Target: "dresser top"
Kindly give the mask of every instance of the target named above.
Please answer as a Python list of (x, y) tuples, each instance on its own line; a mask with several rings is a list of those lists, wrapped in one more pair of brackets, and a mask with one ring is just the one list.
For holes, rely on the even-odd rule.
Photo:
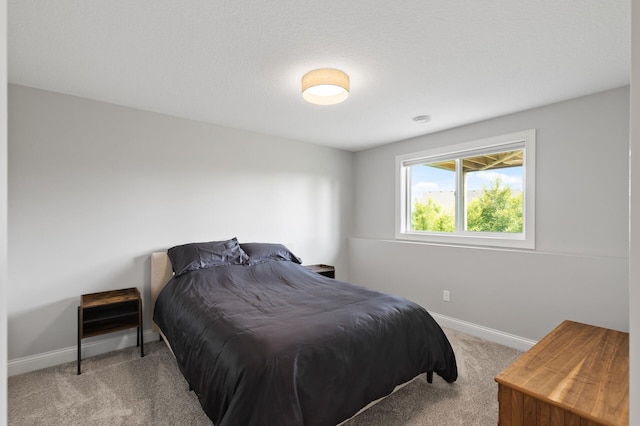
[(550, 333), (496, 377), (497, 382), (538, 399), (560, 407), (580, 416), (605, 425), (628, 425), (629, 419), (629, 334), (622, 332), (571, 321), (564, 321)]

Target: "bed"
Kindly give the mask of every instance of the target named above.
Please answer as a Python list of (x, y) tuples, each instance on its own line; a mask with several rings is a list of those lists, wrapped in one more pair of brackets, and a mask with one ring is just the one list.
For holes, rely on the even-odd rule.
[(283, 245), (257, 243), (239, 244), (235, 238), (230, 240), (182, 245), (152, 255), (152, 295), (153, 323), (175, 356), (178, 366), (212, 422), (218, 426), (243, 425), (336, 425), (350, 418), (369, 404), (389, 394), (398, 386), (425, 372), (430, 382), (434, 372), (448, 383), (457, 379), (456, 359), (450, 344), (440, 327), (423, 307), (404, 299), (322, 276), (302, 266), (300, 260)]

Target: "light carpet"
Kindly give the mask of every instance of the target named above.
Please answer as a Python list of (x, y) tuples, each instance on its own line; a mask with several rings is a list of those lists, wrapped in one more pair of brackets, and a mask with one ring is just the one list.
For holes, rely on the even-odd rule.
[[(194, 393), (190, 391), (171, 354), (162, 342), (153, 342), (145, 345), (145, 357), (140, 359), (138, 347), (128, 348), (83, 360), (81, 376), (76, 375), (76, 363), (72, 362), (12, 377), (8, 381), (8, 425), (103, 425), (107, 426), (126, 425), (213, 425), (204, 413)], [(497, 386), (493, 378), (522, 353), (516, 350), (449, 329), (444, 329), (454, 349), (458, 363), (459, 379), (450, 385), (435, 374), (432, 384), (427, 383), (424, 374), (408, 385), (347, 422), (343, 426), (411, 426), (496, 425), (498, 419)]]

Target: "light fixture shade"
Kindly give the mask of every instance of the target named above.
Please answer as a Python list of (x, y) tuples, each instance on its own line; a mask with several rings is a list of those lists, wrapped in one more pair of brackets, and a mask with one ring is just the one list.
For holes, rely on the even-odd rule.
[(332, 105), (340, 103), (347, 99), (349, 95), (350, 84), (348, 75), (342, 71), (335, 69), (324, 68), (314, 70), (307, 73), (302, 77), (302, 94), (304, 99), (311, 103), (319, 105)]

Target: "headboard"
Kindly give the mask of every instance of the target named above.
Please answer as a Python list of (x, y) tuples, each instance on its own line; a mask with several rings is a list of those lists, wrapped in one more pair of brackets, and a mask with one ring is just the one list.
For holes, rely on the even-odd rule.
[(173, 272), (171, 263), (166, 252), (155, 252), (151, 254), (151, 308), (152, 330), (157, 333), (159, 329), (153, 321), (153, 313), (156, 300), (160, 292), (173, 276)]

